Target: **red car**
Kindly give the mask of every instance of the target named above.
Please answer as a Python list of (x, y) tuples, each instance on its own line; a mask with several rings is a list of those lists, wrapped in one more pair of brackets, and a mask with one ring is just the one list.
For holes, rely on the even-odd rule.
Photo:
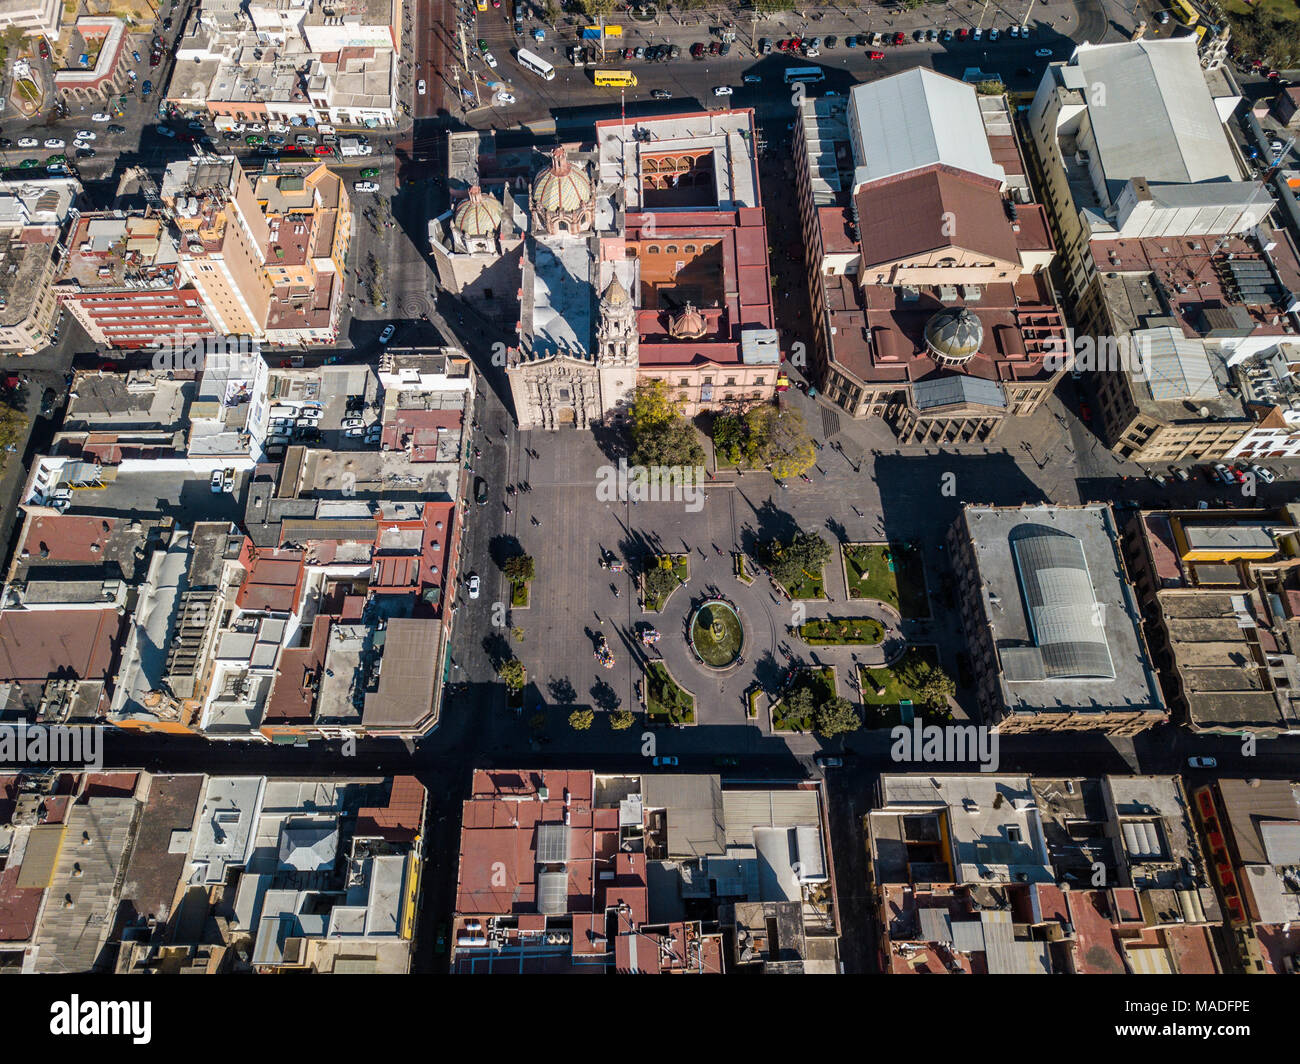
[(869, 54), (869, 58), (872, 60), (883, 60), (885, 57), (885, 53), (878, 51), (874, 51)]
[(50, 54), (48, 42), (42, 37), (38, 39), (38, 51), (41, 59), (48, 59)]
[(622, 53), (622, 58), (625, 60), (629, 60), (633, 57), (634, 51), (631, 47), (624, 49)]
[(905, 40), (905, 36), (903, 32), (900, 31), (895, 33), (893, 40), (894, 45), (902, 45)]
[(959, 27), (956, 33), (957, 40), (962, 41), (966, 39), (967, 35), (967, 31), (965, 27)]
[(778, 51), (789, 51), (790, 42), (788, 39), (780, 39), (777, 45)]
[(804, 43), (802, 38), (797, 37), (790, 40), (790, 50), (797, 51), (802, 48)]
[(333, 149), (328, 145), (321, 144), (314, 147), (314, 155), (321, 156), (330, 155), (333, 153)]
[(690, 53), (694, 59), (698, 59), (702, 58), (704, 53), (704, 44), (697, 42), (691, 46)]
[(1081, 419), (1086, 423), (1091, 421), (1092, 416), (1090, 408), (1087, 403), (1080, 403), (1079, 411)]

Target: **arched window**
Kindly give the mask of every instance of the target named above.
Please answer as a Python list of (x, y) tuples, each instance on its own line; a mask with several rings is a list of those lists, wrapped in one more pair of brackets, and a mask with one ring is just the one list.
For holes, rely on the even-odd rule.
[(646, 248), (647, 254), (659, 254), (660, 248), (656, 245), (650, 245)]
[(687, 254), (695, 254), (697, 250), (696, 245), (690, 244), (686, 244), (683, 251)]
[(677, 245), (668, 245), (665, 250), (667, 254), (676, 254), (678, 250)]

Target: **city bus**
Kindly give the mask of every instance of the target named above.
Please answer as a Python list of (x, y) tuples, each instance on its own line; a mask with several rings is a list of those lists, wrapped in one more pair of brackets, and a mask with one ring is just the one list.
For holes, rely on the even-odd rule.
[(553, 66), (534, 54), (520, 47), (516, 54), (516, 59), (521, 66), (548, 81), (552, 80), (555, 75)]
[(785, 84), (790, 84), (795, 82), (812, 83), (819, 82), (824, 79), (824, 71), (818, 67), (793, 67), (785, 70), (784, 75)]
[(631, 71), (623, 70), (595, 70), (594, 75), (594, 82), (596, 86), (633, 87), (637, 85), (637, 78)]

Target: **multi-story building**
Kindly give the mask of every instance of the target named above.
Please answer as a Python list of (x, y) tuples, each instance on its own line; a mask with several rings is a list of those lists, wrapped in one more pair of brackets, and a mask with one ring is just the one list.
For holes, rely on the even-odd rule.
[(520, 424), (554, 428), (568, 424), (587, 426), (622, 411), (637, 381), (662, 380), (688, 417), (706, 409), (742, 409), (774, 397), (781, 355), (773, 318), (766, 232), (759, 185), (752, 111), (738, 110), (639, 119), (634, 137), (617, 121), (597, 123), (596, 151), (579, 155), (560, 147), (532, 185), (523, 268), (519, 347), (510, 351), (508, 373)]
[(1281, 510), (1183, 511), (1143, 511), (1133, 514), (1124, 531), (1124, 558), (1146, 620), (1145, 628), (1170, 708), (1181, 722), (1196, 731), (1276, 735), (1300, 728), (1300, 514), (1293, 504)]
[(825, 395), (853, 416), (886, 418), (904, 443), (963, 442), (989, 439), (1008, 416), (1030, 415), (1049, 392), (1061, 366), (1047, 360), (1067, 346), (1067, 333), (1047, 272), (1055, 253), (1042, 206), (1034, 203), (1006, 98), (978, 95), (972, 86), (920, 67), (852, 89), (849, 95), (802, 100), (794, 141), (798, 200), (806, 247), (815, 343), (804, 369)]
[(820, 783), (788, 787), (727, 786), (716, 776), (597, 776), (589, 771), (477, 770), (464, 808), (452, 941), (452, 971), (463, 973), (495, 972), (713, 974), (736, 970), (773, 973), (838, 972), (838, 925), (824, 796)]
[(1082, 506), (964, 507), (946, 540), (958, 582), (957, 595), (974, 671), (976, 696), (983, 723), (1005, 733), (1060, 730), (1102, 731), (1114, 735), (1132, 735), (1167, 720), (1166, 708), (1143, 632), (1141, 615), (1121, 557), (1119, 534), (1109, 505), (1093, 504)]
[(1054, 779), (984, 775), (884, 775), (867, 821), (869, 880), (881, 927), (880, 967), (890, 973), (1041, 974), (1213, 974), (1221, 970), (1212, 932), (1221, 917), (1193, 825), (1187, 798), (1177, 777), (1122, 777)]
[(63, 12), (63, 4), (57, 0), (8, 0), (0, 9), (0, 32), (15, 27), (33, 34), (43, 35), (47, 37), (57, 37)]
[(1209, 782), (1193, 791), (1194, 807), (1206, 851), (1217, 872), (1214, 879), (1225, 912), (1227, 928), (1242, 968), (1247, 974), (1293, 974), (1300, 970), (1300, 784), (1283, 779), (1223, 779)]
[(115, 211), (82, 214), (71, 233), (68, 250), (55, 285), (55, 296), (95, 344), (118, 348), (143, 349), (215, 335), (215, 329), (205, 310), (201, 292), (182, 277), (177, 242), (165, 219), (156, 214), (132, 215)]
[(276, 344), (312, 344), (333, 342), (342, 313), (351, 227), (351, 205), (343, 180), (322, 164), (286, 165), (266, 170), (251, 181), (234, 156), (203, 156), (169, 165), (160, 194), (179, 235), (178, 262), (181, 277), (201, 293), (206, 312), (219, 332)]
[(333, 779), (159, 775), (124, 769), (110, 772), (21, 772), (0, 774), (0, 834), (7, 862), (0, 880), (0, 970), (38, 973), (196, 974), (301, 972), (405, 974), (410, 970), (423, 863), (422, 838), (427, 799), (424, 787), (412, 777)]
[(30, 354), (49, 343), (58, 307), (53, 285), (67, 251), (69, 232), (79, 216), (77, 205), (82, 186), (73, 178), (38, 178), (0, 183), (0, 352)]
[(1185, 37), (1078, 47), (1068, 62), (1048, 66), (1026, 120), (1075, 315), (1077, 366), (1096, 384), (1099, 432), (1120, 457), (1141, 461), (1213, 460), (1275, 440), (1282, 415), (1266, 395), (1247, 397), (1233, 384), (1233, 365), (1272, 352), (1300, 333), (1293, 292), (1300, 290), (1300, 263), (1290, 237), (1267, 222), (1274, 202), (1259, 181), (1249, 179), (1246, 161), (1223, 126), (1241, 98), (1228, 67), (1201, 68), (1195, 38)]

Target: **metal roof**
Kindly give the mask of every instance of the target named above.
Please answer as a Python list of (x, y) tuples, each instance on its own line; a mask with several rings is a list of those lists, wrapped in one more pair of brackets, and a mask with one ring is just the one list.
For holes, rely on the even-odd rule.
[(850, 94), (850, 125), (855, 157), (855, 186), (938, 164), (988, 177), (1001, 185), (1005, 182), (1005, 170), (993, 161), (974, 87), (926, 68), (919, 67), (853, 88)]
[(1204, 344), (1200, 340), (1185, 337), (1179, 329), (1166, 327), (1135, 331), (1133, 335), (1153, 400), (1217, 399), (1220, 394)]
[(569, 855), (569, 827), (563, 823), (555, 824), (538, 824), (537, 845), (537, 862), (541, 864), (561, 864), (567, 862)]
[(548, 915), (559, 915), (567, 913), (568, 891), (568, 874), (565, 870), (557, 872), (543, 872), (538, 878), (538, 912)]
[(1041, 651), (1045, 676), (1078, 679), (1096, 677), (1114, 679), (1115, 672), (1106, 638), (1106, 632), (1080, 539), (1057, 528), (1031, 523), (1017, 527), (1011, 534), (1011, 549), (1025, 602), (1034, 643)]
[(1000, 384), (996, 381), (961, 375), (955, 375), (919, 381), (911, 385), (913, 403), (919, 411), (954, 405), (973, 404), (1005, 409), (1007, 405), (1005, 394)]

